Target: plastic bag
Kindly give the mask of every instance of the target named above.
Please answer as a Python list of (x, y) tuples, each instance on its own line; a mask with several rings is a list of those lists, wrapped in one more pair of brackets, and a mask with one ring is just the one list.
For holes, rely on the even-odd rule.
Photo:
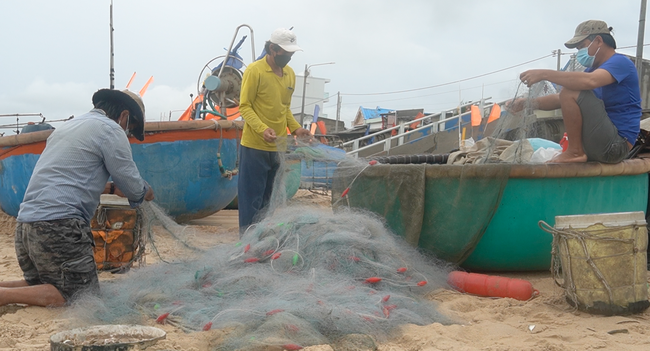
[(551, 160), (556, 156), (562, 153), (562, 150), (553, 148), (539, 147), (533, 154), (530, 161), (532, 163), (544, 163)]
[(539, 148), (550, 148), (561, 149), (561, 145), (552, 141), (540, 138), (528, 138), (528, 140), (531, 144), (533, 148), (536, 152)]
[(475, 142), (473, 138), (471, 137), (468, 139), (462, 140), (460, 150), (465, 151), (467, 151), (471, 149), (475, 144)]

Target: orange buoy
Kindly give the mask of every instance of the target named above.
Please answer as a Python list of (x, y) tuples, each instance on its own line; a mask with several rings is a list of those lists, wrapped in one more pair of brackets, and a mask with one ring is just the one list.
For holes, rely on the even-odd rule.
[(528, 300), (534, 296), (539, 295), (539, 291), (533, 288), (532, 284), (525, 280), (495, 276), (457, 271), (453, 271), (448, 276), (448, 283), (455, 289), (461, 292), (468, 293), (480, 296), (491, 297), (508, 297), (524, 301)]

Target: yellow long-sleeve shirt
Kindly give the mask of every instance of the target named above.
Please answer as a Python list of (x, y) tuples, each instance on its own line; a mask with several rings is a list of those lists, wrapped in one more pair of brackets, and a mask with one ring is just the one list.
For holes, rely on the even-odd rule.
[[(286, 132), (287, 126), (292, 133), (300, 127), (290, 110), (291, 99), (295, 85), (295, 74), (292, 68), (288, 66), (283, 67), (283, 77), (274, 74), (265, 57), (250, 64), (244, 72), (240, 96), (240, 112), (245, 122), (241, 145), (251, 148), (266, 151), (277, 151), (277, 145), (282, 143), (282, 138), (286, 138)], [(269, 143), (264, 140), (263, 133), (268, 128), (272, 128), (278, 137), (277, 142)]]

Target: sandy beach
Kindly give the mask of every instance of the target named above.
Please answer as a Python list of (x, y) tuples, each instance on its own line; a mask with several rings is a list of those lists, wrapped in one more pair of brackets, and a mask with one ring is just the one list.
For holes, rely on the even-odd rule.
[[(472, 296), (447, 289), (441, 289), (429, 294), (427, 298), (438, 305), (438, 309), (458, 323), (450, 325), (435, 324), (424, 326), (404, 325), (390, 341), (377, 345), (380, 351), (415, 350), (487, 350), (491, 351), (538, 350), (558, 351), (571, 350), (650, 350), (650, 311), (635, 315), (606, 317), (589, 314), (577, 311), (565, 302), (562, 290), (554, 284), (549, 272), (519, 273), (505, 273), (499, 275), (528, 280), (541, 292), (539, 296), (526, 302), (507, 298), (489, 298)], [(0, 307), (0, 350), (49, 350), (49, 337), (54, 333), (76, 327), (75, 321), (66, 316), (66, 308), (48, 308), (17, 306)], [(193, 243), (204, 245), (212, 245), (237, 242), (237, 211), (224, 210), (210, 217), (192, 222), (192, 228), (196, 229), (192, 237)], [(212, 350), (222, 337), (222, 332), (218, 330), (204, 332), (188, 333), (169, 325), (158, 325), (152, 319), (148, 325), (163, 328), (167, 333), (167, 337), (150, 350)], [(15, 221), (12, 217), (4, 215), (0, 219), (0, 280), (15, 280), (21, 278), (21, 272), (16, 260), (13, 241)], [(148, 248), (146, 259), (147, 265), (162, 264), (159, 257), (177, 257), (187, 250), (163, 233), (156, 233), (158, 256)], [(301, 190), (293, 201), (326, 206), (329, 202), (328, 197)], [(329, 345), (310, 346), (304, 350), (333, 350)], [(100, 281), (121, 278), (108, 273), (100, 273)]]

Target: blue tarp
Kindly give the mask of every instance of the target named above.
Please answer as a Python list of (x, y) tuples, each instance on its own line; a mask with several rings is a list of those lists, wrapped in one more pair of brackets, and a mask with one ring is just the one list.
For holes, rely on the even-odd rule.
[[(232, 50), (229, 55), (236, 57), (237, 59), (230, 57), (229, 57), (227, 62), (226, 65), (237, 69), (241, 69), (243, 66), (243, 60), (242, 58), (237, 52), (247, 37), (248, 36), (244, 36), (232, 49)], [(219, 65), (212, 70), (213, 74), (219, 71), (223, 63), (223, 60)]]
[(386, 109), (378, 107), (374, 109), (364, 108), (360, 106), (359, 109), (361, 112), (365, 120), (377, 118), (380, 118), (382, 114), (388, 114), (394, 111), (395, 110), (390, 109)]

